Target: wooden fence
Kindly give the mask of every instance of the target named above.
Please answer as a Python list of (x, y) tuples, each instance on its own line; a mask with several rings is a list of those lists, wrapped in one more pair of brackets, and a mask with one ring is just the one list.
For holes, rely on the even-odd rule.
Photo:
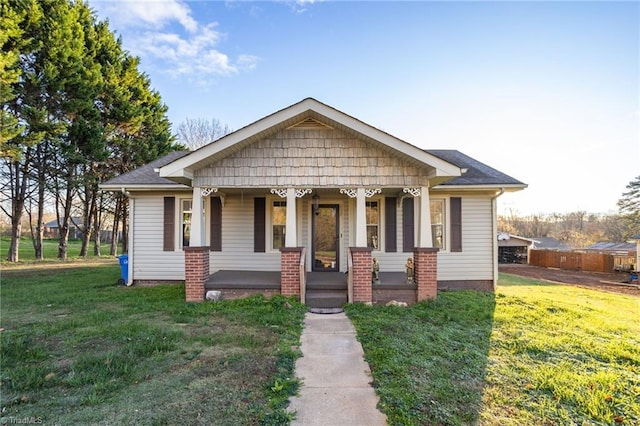
[[(622, 270), (621, 265), (622, 256), (612, 254), (568, 251), (534, 250), (530, 250), (528, 263), (535, 266), (550, 267), (569, 270), (603, 272), (611, 272), (615, 270)], [(625, 259), (633, 257), (631, 252), (627, 255), (623, 256)]]

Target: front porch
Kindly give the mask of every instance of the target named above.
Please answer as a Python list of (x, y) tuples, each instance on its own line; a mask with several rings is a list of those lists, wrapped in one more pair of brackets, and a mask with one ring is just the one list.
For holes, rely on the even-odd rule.
[[(379, 282), (373, 283), (371, 279), (371, 272), (367, 269), (360, 272), (360, 289), (356, 291), (356, 298), (354, 298), (354, 277), (359, 273), (354, 271), (352, 261), (348, 273), (334, 272), (305, 271), (302, 267), (293, 294), (299, 297), (301, 301), (311, 307), (320, 308), (331, 308), (340, 307), (349, 302), (361, 302), (379, 304), (383, 304), (393, 300), (412, 304), (421, 299), (418, 292), (419, 286), (414, 282), (408, 284), (405, 272), (379, 272)], [(233, 299), (245, 297), (255, 294), (262, 294), (268, 297), (278, 294), (288, 293), (282, 291), (283, 275), (280, 271), (218, 270), (204, 280), (201, 291), (192, 291), (191, 301), (203, 300), (207, 291), (220, 291), (223, 299)], [(196, 289), (188, 284), (187, 289)], [(301, 257), (304, 258), (303, 251), (300, 251)], [(364, 249), (365, 255), (370, 253)], [(193, 248), (188, 253), (194, 252)]]

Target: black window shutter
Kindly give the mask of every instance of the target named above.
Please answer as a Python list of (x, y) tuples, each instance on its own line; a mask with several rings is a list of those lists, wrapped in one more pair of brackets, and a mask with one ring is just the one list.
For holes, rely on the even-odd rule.
[(461, 197), (451, 197), (450, 200), (450, 211), (451, 209), (450, 218), (451, 252), (462, 252), (462, 232)]
[(415, 246), (414, 233), (414, 198), (408, 197), (403, 199), (403, 207), (402, 211), (403, 217), (403, 252), (412, 252)]
[(396, 220), (397, 216), (396, 203), (396, 197), (385, 197), (385, 252), (397, 252), (397, 243)]
[(266, 245), (265, 241), (266, 233), (266, 229), (265, 225), (266, 221), (266, 199), (263, 197), (255, 197), (254, 200), (254, 252), (265, 252)]
[(222, 208), (221, 199), (218, 197), (211, 197), (210, 200), (211, 213), (210, 220), (211, 218), (210, 229), (210, 251), (222, 251)]
[(175, 220), (176, 216), (175, 211), (175, 197), (164, 197), (163, 227), (163, 251), (175, 251)]

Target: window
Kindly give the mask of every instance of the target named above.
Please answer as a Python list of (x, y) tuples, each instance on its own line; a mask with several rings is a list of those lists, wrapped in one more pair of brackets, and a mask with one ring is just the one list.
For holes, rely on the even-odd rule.
[(286, 215), (286, 201), (274, 201), (272, 209), (272, 249), (278, 249), (285, 246)]
[(432, 241), (433, 247), (438, 248), (442, 250), (445, 249), (444, 221), (445, 209), (445, 201), (436, 199), (437, 200), (430, 200), (430, 210), (432, 233)]
[(371, 201), (366, 203), (366, 219), (367, 241), (367, 246), (371, 247), (375, 250), (378, 250), (379, 246), (379, 205), (378, 201)]
[(189, 247), (190, 243), (191, 222), (192, 214), (192, 200), (186, 199), (181, 201), (181, 224), (182, 222), (181, 231), (181, 235), (182, 247)]

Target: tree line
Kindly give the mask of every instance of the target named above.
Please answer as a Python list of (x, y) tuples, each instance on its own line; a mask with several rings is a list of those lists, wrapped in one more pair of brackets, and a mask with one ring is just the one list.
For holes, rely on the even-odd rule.
[(595, 214), (584, 211), (577, 211), (566, 213), (539, 214), (523, 216), (513, 212), (498, 217), (498, 223), (500, 231), (528, 238), (545, 237), (552, 237), (564, 242), (571, 247), (580, 248), (599, 242), (625, 242), (632, 237), (640, 234), (640, 175), (629, 183), (618, 202), (619, 212), (608, 214)]
[(11, 238), (7, 256), (8, 261), (18, 261), (18, 251), (25, 212), (28, 216), (36, 258), (42, 259), (45, 207), (53, 205), (59, 226), (60, 236), (57, 258), (66, 259), (71, 215), (81, 215), (82, 246), (80, 256), (86, 256), (92, 241), (94, 254), (100, 255), (100, 231), (107, 215), (113, 217), (111, 253), (115, 254), (118, 232), (126, 232), (128, 202), (123, 194), (102, 193), (98, 187), (99, 182), (129, 171), (173, 150), (180, 148), (170, 130), (166, 107), (157, 91), (152, 90), (149, 78), (139, 70), (139, 59), (123, 49), (121, 40), (111, 32), (107, 21), (99, 21), (88, 5), (79, 0), (0, 0), (0, 162), (0, 207), (11, 221)]

